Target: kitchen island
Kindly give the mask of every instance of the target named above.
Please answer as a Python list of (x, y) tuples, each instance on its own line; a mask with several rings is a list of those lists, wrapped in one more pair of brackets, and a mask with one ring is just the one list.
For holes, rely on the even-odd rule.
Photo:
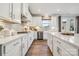
[[(62, 33), (55, 32), (51, 32), (47, 31), (48, 33), (49, 35), (50, 33), (51, 39), (49, 36), (50, 39), (48, 41), (48, 45), (50, 49), (54, 56), (78, 56), (79, 54), (79, 44), (75, 36), (65, 35), (60, 34)], [(52, 42), (52, 43), (51, 44), (51, 42)]]

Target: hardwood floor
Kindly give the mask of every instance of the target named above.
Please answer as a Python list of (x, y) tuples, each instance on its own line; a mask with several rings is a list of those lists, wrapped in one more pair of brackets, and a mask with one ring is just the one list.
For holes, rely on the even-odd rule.
[(47, 44), (47, 41), (45, 40), (34, 40), (34, 43), (33, 41), (32, 45), (26, 55), (27, 56), (52, 56), (52, 54)]

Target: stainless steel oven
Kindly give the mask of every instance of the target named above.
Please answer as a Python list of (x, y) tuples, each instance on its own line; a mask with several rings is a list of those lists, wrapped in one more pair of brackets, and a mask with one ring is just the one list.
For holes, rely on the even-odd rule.
[(39, 40), (43, 40), (43, 31), (38, 31), (37, 34), (37, 39)]

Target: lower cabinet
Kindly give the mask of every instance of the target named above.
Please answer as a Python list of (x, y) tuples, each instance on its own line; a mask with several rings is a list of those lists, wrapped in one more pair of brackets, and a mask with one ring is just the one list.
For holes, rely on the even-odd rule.
[(11, 41), (5, 44), (0, 45), (0, 56), (24, 56), (27, 52), (31, 45), (34, 39), (33, 38), (33, 32), (28, 33), (24, 34), (24, 36), (18, 37), (18, 38)]
[(21, 45), (22, 43), (21, 48), (21, 55), (23, 56), (27, 53), (28, 49), (26, 48), (28, 48), (28, 44), (27, 39), (28, 41), (27, 37), (27, 33), (23, 38), (22, 36)]
[(19, 38), (16, 40), (6, 44), (3, 46), (4, 56), (21, 56), (21, 39)]
[(27, 52), (31, 45), (34, 39), (33, 38), (33, 32), (31, 32), (27, 33), (23, 38), (22, 36), (22, 42), (21, 40), (22, 44), (22, 48), (21, 46), (22, 53), (22, 56), (24, 56)]
[(53, 37), (53, 55), (56, 56), (78, 56), (78, 51), (79, 53), (78, 49), (71, 45), (63, 41), (62, 41), (58, 38), (54, 36)]
[(52, 53), (53, 53), (53, 37), (50, 33), (46, 33), (48, 34), (47, 38), (48, 36), (47, 43), (48, 45)]
[(29, 49), (33, 41), (33, 32), (29, 32), (31, 33), (28, 33), (28, 49)]

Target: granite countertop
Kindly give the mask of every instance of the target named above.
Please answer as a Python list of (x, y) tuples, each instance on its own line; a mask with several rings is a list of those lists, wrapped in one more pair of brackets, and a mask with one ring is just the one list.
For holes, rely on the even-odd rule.
[(48, 32), (51, 34), (54, 36), (55, 36), (64, 42), (69, 44), (79, 49), (79, 41), (78, 37), (67, 35), (62, 35), (61, 33), (55, 32)]
[(0, 45), (5, 44), (17, 39), (18, 38), (22, 37), (23, 36), (27, 34), (16, 34), (18, 35), (6, 37), (2, 38), (0, 38)]

